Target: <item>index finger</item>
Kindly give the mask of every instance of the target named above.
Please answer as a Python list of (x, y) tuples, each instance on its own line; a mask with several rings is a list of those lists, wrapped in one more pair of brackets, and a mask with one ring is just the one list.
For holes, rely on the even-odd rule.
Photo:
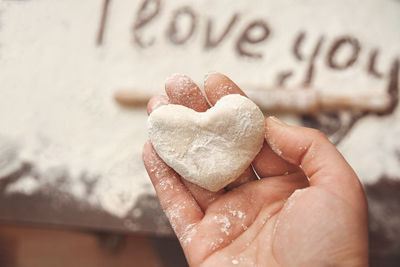
[[(205, 112), (210, 107), (206, 99), (202, 93), (200, 89), (188, 76), (181, 74), (175, 74), (167, 79), (165, 86), (165, 90), (168, 96), (170, 103), (175, 104), (182, 105), (192, 109), (198, 112)], [(198, 203), (202, 210), (206, 210), (210, 203), (214, 201), (218, 197), (224, 193), (223, 189), (217, 192), (212, 192), (202, 188), (186, 180), (181, 180), (184, 184), (189, 190)]]
[(181, 242), (184, 242), (180, 239), (185, 235), (186, 230), (200, 221), (204, 215), (201, 209), (196, 201), (188, 190), (183, 184), (178, 174), (171, 168), (158, 156), (151, 143), (147, 142), (144, 147), (143, 152), (143, 159), (145, 167), (159, 199), (160, 203), (168, 218), (174, 230)]
[[(221, 97), (231, 94), (239, 94), (243, 96), (247, 97), (245, 93), (230, 79), (226, 76), (222, 74), (218, 73), (209, 73), (206, 77), (204, 83), (204, 90), (206, 94), (208, 100), (213, 106)], [(242, 175), (233, 182), (227, 186), (228, 189), (232, 189), (248, 182), (257, 179), (250, 165)]]
[(239, 94), (243, 96), (247, 97), (245, 93), (231, 80), (226, 76), (222, 74), (218, 73), (211, 73), (206, 76), (204, 83), (204, 88), (207, 98), (213, 106), (218, 100), (224, 96), (231, 94)]

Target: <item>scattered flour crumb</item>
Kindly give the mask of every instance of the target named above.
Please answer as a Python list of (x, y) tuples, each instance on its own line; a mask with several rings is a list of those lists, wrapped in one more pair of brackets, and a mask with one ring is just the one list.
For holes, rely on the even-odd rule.
[(228, 212), (234, 216), (240, 218), (240, 219), (244, 218), (242, 219), (246, 218), (246, 217), (245, 213), (239, 210), (229, 210)]
[(215, 243), (214, 241), (210, 243), (211, 247), (211, 250), (215, 250), (220, 247), (220, 246), (224, 241), (224, 239), (222, 238), (218, 238)]
[(168, 190), (172, 190), (174, 188), (171, 182), (168, 178), (161, 178), (159, 184), (162, 191)]
[(267, 141), (273, 151), (279, 156), (283, 155), (282, 154), (282, 151), (280, 149), (276, 144), (274, 140), (275, 139), (273, 139), (268, 136), (266, 136)]
[(192, 235), (198, 231), (194, 228), (195, 224), (189, 224), (185, 229), (183, 232), (183, 233), (179, 238), (180, 241), (183, 247), (187, 246), (192, 240)]
[(186, 201), (179, 205), (176, 203), (171, 206), (165, 210), (165, 212), (171, 223), (172, 228), (175, 230), (176, 228), (176, 221), (182, 218), (184, 211), (186, 207)]
[(235, 259), (233, 259), (232, 262), (232, 264), (236, 265), (239, 264), (239, 261)]
[(217, 224), (221, 225), (220, 231), (228, 235), (230, 234), (229, 230), (231, 227), (231, 223), (229, 219), (224, 215), (216, 215), (212, 218), (217, 222)]
[(270, 218), (272, 216), (268, 214), (262, 221), (263, 226)]

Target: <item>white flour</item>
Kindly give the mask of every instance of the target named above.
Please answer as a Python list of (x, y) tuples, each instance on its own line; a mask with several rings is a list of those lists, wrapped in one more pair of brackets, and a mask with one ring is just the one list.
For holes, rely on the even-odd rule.
[[(145, 109), (127, 110), (119, 107), (111, 100), (115, 90), (128, 87), (150, 93), (162, 92), (165, 77), (175, 72), (186, 73), (200, 83), (205, 73), (212, 69), (227, 74), (242, 87), (255, 86), (268, 87), (275, 86), (277, 77), (283, 73), (292, 73), (287, 82), (288, 87), (301, 87), (308, 63), (294, 59), (292, 52), (294, 40), (300, 31), (306, 31), (306, 36), (301, 50), (307, 59), (311, 53), (316, 41), (322, 34), (325, 38), (320, 53), (316, 58), (312, 88), (335, 92), (384, 91), (387, 83), (386, 75), (391, 61), (400, 55), (400, 35), (396, 34), (400, 26), (400, 2), (392, 0), (371, 0), (360, 2), (356, 0), (325, 1), (307, 0), (300, 1), (284, 0), (253, 0), (257, 7), (251, 7), (248, 0), (238, 1), (162, 1), (162, 9), (156, 18), (137, 32), (144, 42), (154, 39), (154, 46), (143, 49), (134, 44), (132, 30), (142, 1), (111, 0), (102, 45), (96, 45), (103, 0), (73, 1), (36, 0), (32, 1), (0, 1), (0, 93), (0, 154), (15, 154), (0, 162), (0, 178), (20, 167), (23, 162), (33, 164), (36, 172), (41, 173), (39, 180), (28, 175), (9, 187), (7, 192), (32, 194), (45, 185), (57, 183), (56, 178), (67, 171), (68, 175), (60, 190), (71, 194), (78, 200), (87, 202), (117, 216), (125, 217), (142, 193), (154, 193), (141, 162), (141, 149), (147, 138), (145, 127), (147, 117)], [(373, 182), (383, 174), (398, 175), (400, 171), (399, 149), (400, 113), (399, 108), (394, 115), (383, 117), (368, 116), (360, 121), (339, 147), (364, 182)], [(343, 71), (330, 69), (326, 64), (328, 51), (335, 39), (343, 35), (355, 36), (361, 45), (359, 58), (352, 68)], [(165, 36), (173, 11), (185, 5), (190, 5), (196, 14), (198, 23), (192, 39), (182, 46), (173, 45)], [(266, 41), (255, 45), (245, 44), (244, 48), (263, 55), (262, 59), (239, 58), (236, 51), (237, 41), (251, 21), (264, 18), (271, 31)], [(222, 43), (209, 51), (203, 48), (207, 19), (214, 19), (213, 39), (220, 34), (234, 13), (240, 13), (239, 19)], [(376, 67), (384, 76), (380, 79), (366, 74), (369, 53), (376, 48), (380, 50)], [(85, 194), (85, 183), (97, 181), (91, 194)], [(345, 49), (336, 56), (341, 63), (348, 56), (349, 52)]]

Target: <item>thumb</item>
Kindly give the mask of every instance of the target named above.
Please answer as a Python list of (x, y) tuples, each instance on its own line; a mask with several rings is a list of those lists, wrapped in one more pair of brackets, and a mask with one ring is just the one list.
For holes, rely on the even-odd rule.
[(266, 118), (266, 140), (274, 152), (287, 161), (295, 165), (300, 166), (308, 178), (311, 186), (321, 187), (343, 197), (349, 201), (354, 201), (354, 198), (364, 197), (363, 189), (356, 174), (340, 153), (322, 132), (315, 129), (300, 127), (290, 126), (273, 117)]

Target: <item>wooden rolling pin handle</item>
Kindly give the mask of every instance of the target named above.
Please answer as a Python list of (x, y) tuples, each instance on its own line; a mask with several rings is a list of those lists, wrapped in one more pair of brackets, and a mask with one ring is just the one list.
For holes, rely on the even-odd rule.
[(153, 96), (150, 94), (146, 94), (131, 90), (126, 90), (122, 89), (117, 91), (114, 94), (114, 98), (120, 105), (130, 107), (140, 106), (147, 105), (147, 103), (150, 99)]

